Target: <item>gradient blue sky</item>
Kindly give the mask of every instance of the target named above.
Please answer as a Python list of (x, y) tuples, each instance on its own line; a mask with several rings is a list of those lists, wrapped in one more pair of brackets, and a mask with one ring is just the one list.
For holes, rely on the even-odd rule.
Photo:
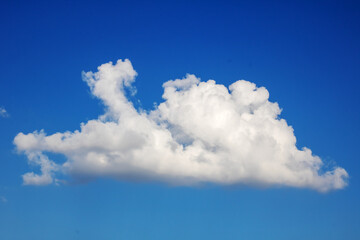
[[(353, 1), (126, 1), (2, 1), (0, 9), (0, 70), (0, 107), (4, 107), (10, 116), (0, 118), (0, 239), (221, 239), (360, 239), (360, 168), (358, 151), (360, 131), (360, 92), (360, 3)], [(162, 82), (192, 73), (204, 80), (211, 78), (226, 86), (239, 79), (245, 79), (268, 88), (271, 101), (277, 101), (283, 109), (282, 116), (294, 127), (298, 147), (308, 146), (327, 163), (335, 162), (349, 172), (349, 185), (345, 189), (324, 194), (312, 190), (291, 188), (277, 188), (223, 187), (212, 185), (200, 188), (174, 187), (152, 182), (142, 183), (124, 182), (102, 179), (83, 184), (55, 186), (22, 186), (21, 175), (30, 170), (25, 157), (16, 153), (13, 140), (17, 133), (44, 129), (48, 133), (78, 129), (80, 123), (96, 117), (104, 112), (101, 103), (90, 95), (88, 87), (81, 79), (81, 71), (94, 71), (99, 64), (129, 57), (139, 75), (135, 83), (142, 108), (151, 109), (154, 102), (161, 102)]]

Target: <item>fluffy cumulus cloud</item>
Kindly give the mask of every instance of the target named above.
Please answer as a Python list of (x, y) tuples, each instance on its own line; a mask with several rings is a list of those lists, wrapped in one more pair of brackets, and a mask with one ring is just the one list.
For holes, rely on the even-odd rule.
[[(102, 101), (105, 107), (105, 113), (98, 118), (81, 124), (80, 129), (73, 132), (55, 133), (48, 136), (43, 130), (25, 134), (20, 132), (15, 138), (14, 142), (18, 150), (26, 154), (30, 163), (40, 166), (39, 173), (30, 172), (23, 175), (24, 184), (42, 185), (58, 182), (57, 176), (69, 175), (73, 178), (85, 178), (108, 177), (127, 180), (160, 181), (178, 185), (190, 185), (204, 183), (302, 187), (324, 191), (345, 188), (348, 175), (343, 168), (335, 167), (326, 171), (322, 168), (323, 162), (307, 148), (298, 149), (292, 127), (283, 119), (279, 118), (280, 110), (278, 104), (269, 101), (269, 92), (263, 87), (258, 87), (253, 83), (243, 80), (236, 81), (228, 87), (211, 80), (204, 82), (195, 76), (188, 74), (185, 78), (168, 81), (163, 84), (164, 92), (163, 97), (164, 101), (151, 111), (137, 110), (127, 98), (128, 89), (133, 89), (132, 85), (137, 74), (129, 60), (119, 60), (115, 65), (111, 62), (99, 66), (97, 72), (83, 73), (83, 79), (91, 89), (91, 93)], [(48, 152), (66, 156), (66, 162), (55, 162), (47, 157)]]

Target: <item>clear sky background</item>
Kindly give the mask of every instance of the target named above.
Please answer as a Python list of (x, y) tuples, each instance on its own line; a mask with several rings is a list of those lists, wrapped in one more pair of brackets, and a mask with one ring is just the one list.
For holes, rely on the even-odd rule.
[[(360, 165), (359, 161), (360, 85), (360, 4), (356, 1), (45, 1), (2, 1), (0, 9), (0, 104), (8, 113), (0, 118), (0, 239), (242, 239), (360, 239)], [(277, 101), (283, 110), (281, 116), (294, 128), (298, 147), (306, 146), (328, 163), (335, 162), (349, 173), (349, 185), (344, 189), (323, 194), (307, 189), (282, 187), (260, 188), (237, 186), (172, 187), (162, 183), (118, 181), (105, 178), (81, 184), (38, 186), (23, 186), (21, 175), (32, 169), (25, 156), (16, 152), (13, 139), (20, 132), (27, 133), (42, 129), (49, 133), (79, 130), (80, 123), (92, 119), (103, 113), (103, 107), (99, 100), (91, 96), (86, 83), (81, 80), (81, 71), (95, 71), (97, 66), (107, 62), (129, 58), (138, 74), (135, 84), (142, 109), (152, 109), (155, 102), (162, 102), (162, 82), (192, 73), (204, 80), (213, 79), (226, 86), (242, 78), (268, 88), (271, 101)]]

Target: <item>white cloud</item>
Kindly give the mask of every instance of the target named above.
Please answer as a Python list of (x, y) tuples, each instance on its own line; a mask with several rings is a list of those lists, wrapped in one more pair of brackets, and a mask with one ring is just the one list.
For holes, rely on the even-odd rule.
[[(257, 88), (254, 83), (242, 80), (235, 82), (228, 88), (211, 80), (204, 82), (192, 75), (188, 75), (184, 78), (164, 83), (164, 102), (150, 112), (136, 110), (125, 94), (125, 88), (131, 88), (137, 74), (128, 60), (123, 61), (119, 60), (114, 66), (111, 62), (98, 66), (98, 72), (83, 73), (83, 78), (89, 86), (93, 95), (101, 99), (105, 106), (105, 114), (96, 119), (81, 124), (80, 130), (74, 132), (56, 133), (48, 136), (42, 131), (25, 134), (20, 132), (14, 140), (17, 149), (26, 153), (30, 162), (41, 166), (41, 174), (29, 173), (23, 175), (24, 184), (42, 185), (52, 183), (57, 172), (68, 174), (73, 177), (111, 177), (119, 179), (136, 179), (161, 181), (173, 184), (183, 184), (187, 185), (210, 182), (220, 184), (234, 184), (277, 185), (312, 188), (321, 192), (346, 187), (347, 172), (342, 168), (338, 167), (321, 174), (322, 161), (307, 148), (297, 149), (293, 130), (284, 119), (279, 119), (280, 109), (278, 104), (268, 101), (269, 93), (264, 87)], [(66, 156), (67, 161), (62, 164), (56, 164), (45, 156), (46, 152), (57, 153)]]
[(5, 108), (1, 107), (0, 108), (0, 117), (8, 117), (9, 115)]
[(53, 173), (59, 169), (59, 166), (52, 161), (48, 159), (48, 157), (40, 152), (36, 151), (27, 151), (26, 154), (30, 164), (32, 164), (40, 166), (41, 171), (41, 175), (35, 174), (34, 172), (30, 172), (23, 175), (23, 184), (26, 185), (47, 185), (53, 183), (54, 179), (53, 178)]

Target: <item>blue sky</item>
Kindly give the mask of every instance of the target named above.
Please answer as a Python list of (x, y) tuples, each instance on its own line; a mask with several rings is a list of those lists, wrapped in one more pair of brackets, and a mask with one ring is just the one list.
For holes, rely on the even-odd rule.
[[(233, 1), (155, 1), (151, 2), (129, 1), (68, 1), (38, 2), (4, 1), (0, 10), (0, 64), (1, 68), (0, 93), (0, 106), (8, 113), (0, 115), (0, 239), (255, 239), (360, 239), (360, 190), (358, 151), (360, 128), (359, 98), (360, 28), (360, 5), (355, 1)], [(183, 78), (187, 73), (194, 74), (202, 80), (215, 79), (217, 83), (227, 86), (242, 78), (270, 91), (270, 102), (278, 102), (283, 111), (281, 115), (294, 129), (298, 148), (309, 147), (326, 165), (343, 167), (349, 175), (348, 186), (343, 189), (323, 193), (307, 188), (276, 186), (258, 186), (238, 184), (226, 185), (212, 183), (201, 186), (173, 186), (165, 181), (147, 181), (115, 180), (110, 177), (100, 177), (85, 182), (69, 180), (68, 184), (40, 186), (23, 186), (22, 174), (33, 171), (38, 172), (38, 167), (29, 165), (25, 155), (17, 152), (13, 141), (19, 132), (28, 133), (43, 129), (50, 135), (57, 132), (74, 131), (80, 128), (80, 123), (95, 119), (105, 111), (101, 101), (93, 96), (88, 86), (82, 79), (81, 72), (95, 71), (102, 64), (128, 58), (138, 74), (134, 83), (138, 93), (130, 98), (136, 108), (150, 110), (154, 108), (154, 102), (161, 104), (163, 91), (162, 84), (171, 79)], [(65, 162), (64, 156), (48, 154), (55, 162)]]

